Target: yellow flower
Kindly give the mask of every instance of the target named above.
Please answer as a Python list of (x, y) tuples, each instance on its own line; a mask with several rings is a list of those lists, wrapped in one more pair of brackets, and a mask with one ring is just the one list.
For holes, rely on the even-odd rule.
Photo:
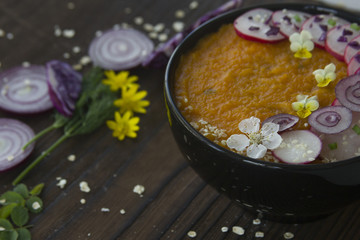
[(328, 84), (336, 79), (336, 72), (335, 74), (336, 67), (333, 63), (329, 63), (324, 69), (318, 69), (313, 72), (313, 76), (314, 75), (317, 82), (318, 82), (317, 86), (320, 87), (326, 87)]
[(295, 98), (297, 98), (297, 102), (293, 102), (292, 105), (293, 110), (295, 110), (296, 111), (298, 116), (302, 118), (304, 118), (308, 117), (311, 113), (319, 108), (319, 103), (317, 97), (317, 96), (310, 97), (306, 95), (299, 95)]
[(128, 111), (122, 116), (121, 116), (119, 112), (115, 112), (115, 121), (109, 120), (106, 123), (108, 127), (112, 130), (113, 130), (113, 136), (117, 138), (121, 141), (122, 140), (126, 137), (134, 138), (138, 137), (136, 132), (140, 129), (138, 125), (137, 124), (139, 123), (140, 119), (139, 117), (132, 117), (132, 113)]
[(136, 76), (130, 76), (129, 78), (129, 72), (127, 71), (122, 71), (117, 74), (115, 74), (115, 72), (111, 70), (104, 72), (107, 78), (102, 80), (102, 83), (110, 86), (111, 91), (116, 91), (124, 87), (128, 87), (131, 85), (138, 85), (133, 83), (138, 80), (138, 77)]
[(292, 34), (289, 38), (290, 42), (291, 42), (290, 47), (291, 52), (295, 52), (294, 56), (297, 58), (301, 58), (305, 59), (313, 57), (312, 56), (311, 52), (314, 48), (314, 43), (311, 41), (312, 37), (311, 33), (305, 30), (302, 30), (300, 34), (296, 32)]
[(146, 100), (141, 100), (147, 95), (147, 91), (137, 91), (139, 87), (140, 86), (136, 85), (133, 84), (126, 88), (124, 86), (122, 89), (122, 94), (121, 98), (114, 101), (115, 106), (120, 108), (120, 113), (123, 113), (129, 111), (133, 113), (133, 112), (142, 113), (146, 113), (146, 111), (145, 107), (149, 106), (150, 102)]

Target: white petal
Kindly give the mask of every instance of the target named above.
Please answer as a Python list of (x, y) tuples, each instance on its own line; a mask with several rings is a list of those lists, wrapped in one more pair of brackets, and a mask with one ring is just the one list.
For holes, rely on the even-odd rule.
[(325, 71), (322, 69), (318, 69), (314, 71), (313, 74), (316, 75), (325, 75)]
[(275, 149), (280, 146), (280, 145), (282, 142), (282, 138), (278, 133), (274, 133), (274, 134), (269, 135), (264, 138), (262, 142), (262, 143), (266, 148), (271, 150)]
[(329, 72), (331, 73), (327, 73), (325, 77), (327, 79), (331, 79), (332, 81), (336, 79), (336, 74), (333, 72)]
[(312, 39), (313, 38), (311, 33), (309, 31), (305, 30), (303, 30), (302, 32), (301, 30), (300, 36), (303, 41), (307, 41)]
[(260, 128), (260, 119), (259, 119), (255, 117), (250, 117), (252, 118), (246, 119), (240, 122), (238, 126), (240, 131), (248, 134), (258, 132)]
[(296, 42), (301, 42), (301, 38), (299, 33), (292, 33), (294, 34), (290, 35), (289, 39), (291, 43)]
[(242, 151), (250, 144), (250, 140), (248, 139), (246, 135), (242, 134), (234, 134), (229, 137), (226, 142), (228, 147), (231, 149), (234, 149), (238, 151)]
[(300, 102), (305, 102), (308, 97), (308, 95), (304, 95), (300, 94), (296, 96), (297, 101)]
[(307, 49), (308, 51), (312, 51), (314, 48), (314, 43), (311, 41), (306, 41), (303, 43), (303, 47)]
[(258, 159), (264, 157), (267, 151), (267, 149), (264, 145), (260, 144), (251, 144), (247, 149), (247, 156), (253, 158)]
[(290, 50), (293, 52), (296, 52), (302, 48), (301, 44), (298, 42), (292, 42), (290, 46)]
[(326, 73), (335, 72), (336, 68), (336, 66), (332, 63), (331, 63), (327, 65), (324, 70), (325, 70)]
[(273, 122), (270, 122), (266, 123), (262, 126), (261, 131), (262, 136), (265, 137), (272, 134), (277, 133), (279, 130), (279, 124), (271, 123)]

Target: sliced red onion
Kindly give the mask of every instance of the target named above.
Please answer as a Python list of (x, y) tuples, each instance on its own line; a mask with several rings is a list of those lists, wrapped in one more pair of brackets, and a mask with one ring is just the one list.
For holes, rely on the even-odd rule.
[(354, 55), (348, 64), (347, 71), (347, 75), (350, 76), (356, 74), (358, 74), (360, 71), (360, 52)]
[(360, 35), (354, 38), (349, 42), (345, 48), (344, 59), (347, 64), (349, 64), (351, 59), (357, 54), (360, 54)]
[(310, 131), (306, 130), (296, 130), (294, 131), (286, 131), (280, 134), (283, 140), (283, 141), (279, 147), (273, 151), (273, 155), (278, 159), (283, 162), (291, 164), (305, 164), (313, 161), (317, 158), (321, 151), (322, 145), (320, 138)]
[(110, 29), (91, 41), (89, 49), (89, 55), (94, 64), (108, 70), (123, 70), (130, 69), (139, 65), (144, 61), (153, 50), (154, 46), (153, 42), (145, 35), (139, 31), (134, 29)]
[(340, 102), (342, 105), (351, 110), (356, 112), (360, 112), (360, 75), (356, 74), (343, 79), (338, 82), (335, 88), (335, 91), (336, 97)]
[(283, 114), (278, 114), (270, 117), (264, 120), (262, 124), (263, 125), (268, 122), (271, 122), (279, 125), (279, 132), (286, 130), (294, 126), (299, 120), (300, 119), (296, 116), (289, 114), (285, 114), (285, 113)]
[(222, 5), (218, 8), (214, 10), (207, 13), (201, 17), (189, 27), (185, 30), (175, 35), (169, 40), (166, 43), (162, 44), (154, 51), (142, 62), (142, 66), (147, 67), (159, 68), (163, 68), (167, 63), (171, 55), (175, 49), (185, 38), (189, 34), (194, 30), (207, 21), (219, 15), (241, 6), (244, 0), (230, 0)]
[[(237, 34), (245, 39), (255, 41), (262, 42), (266, 43), (282, 41), (285, 37), (280, 33), (280, 28), (277, 26), (273, 26), (270, 22), (273, 12), (273, 11), (267, 9), (261, 8), (256, 8), (246, 12), (237, 18), (234, 22), (234, 27)], [(259, 30), (253, 30), (257, 28)]]
[(274, 12), (272, 16), (272, 21), (274, 25), (279, 27), (280, 28), (280, 32), (286, 37), (288, 37), (294, 33), (299, 31), (302, 25), (306, 20), (312, 16), (311, 14), (300, 11), (284, 9), (283, 10), (279, 10)]
[(0, 97), (0, 107), (4, 110), (15, 113), (22, 114), (33, 114), (43, 112), (52, 108), (53, 106), (48, 93), (48, 87), (46, 83), (46, 70), (44, 66), (33, 65), (29, 67), (15, 67), (5, 71), (0, 74), (0, 88), (1, 92)]
[(0, 172), (8, 170), (14, 167), (19, 164), (27, 158), (34, 149), (35, 143), (30, 144), (24, 151), (22, 148), (28, 141), (32, 139), (35, 135), (33, 131), (29, 126), (24, 123), (14, 119), (0, 118)]
[(345, 24), (347, 25), (343, 25), (333, 28), (327, 32), (326, 39), (325, 49), (335, 57), (341, 61), (344, 61), (345, 49), (349, 42), (354, 38), (360, 33), (360, 31), (356, 31), (352, 29), (350, 24)]
[(72, 115), (75, 109), (75, 105), (78, 98), (80, 94), (81, 90), (82, 75), (76, 71), (68, 64), (57, 60), (53, 60), (46, 64), (47, 72), (47, 82), (49, 87), (49, 91), (50, 97), (56, 109), (62, 114), (67, 117)]
[[(342, 25), (349, 24), (351, 23), (346, 20), (332, 15), (326, 15), (323, 14), (319, 15), (315, 15), (311, 17), (302, 24), (301, 30), (306, 30), (310, 32), (313, 37), (312, 41), (314, 42), (317, 47), (324, 48), (325, 46), (325, 42), (328, 29), (329, 30), (336, 26), (340, 26)], [(330, 22), (334, 23), (329, 25), (329, 21)]]
[(338, 106), (330, 106), (322, 108), (315, 111), (309, 116), (308, 121), (312, 128), (321, 133), (332, 134), (338, 133), (343, 131), (347, 129), (350, 125), (352, 120), (352, 113), (347, 107), (336, 105)]

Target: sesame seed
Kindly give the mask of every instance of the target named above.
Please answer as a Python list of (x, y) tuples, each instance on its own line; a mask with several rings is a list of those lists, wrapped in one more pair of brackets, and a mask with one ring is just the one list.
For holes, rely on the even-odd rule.
[(74, 46), (72, 49), (73, 53), (79, 53), (81, 50), (82, 49), (78, 46)]
[(143, 24), (144, 20), (142, 17), (135, 17), (134, 19), (134, 23), (138, 25), (139, 25)]
[(25, 61), (22, 63), (22, 66), (26, 68), (29, 67), (30, 67), (31, 64), (29, 62)]
[(76, 160), (76, 156), (73, 154), (72, 154), (68, 156), (67, 159), (72, 162)]
[(238, 235), (244, 235), (245, 231), (242, 227), (238, 226), (233, 226), (232, 228), (232, 232)]
[(7, 155), (7, 160), (10, 161), (14, 160), (14, 156), (13, 155), (9, 155), (8, 157)]
[(60, 188), (63, 189), (67, 183), (67, 180), (66, 179), (58, 178), (56, 179), (59, 181), (56, 185)]
[(157, 39), (158, 37), (158, 33), (156, 32), (150, 32), (149, 35), (149, 37), (153, 39)]
[(79, 183), (80, 190), (83, 192), (87, 192), (87, 193), (91, 191), (90, 187), (89, 187), (87, 182), (85, 181), (83, 181)]
[(149, 23), (145, 23), (143, 27), (144, 27), (145, 30), (150, 32), (154, 30), (154, 29), (153, 25)]
[(197, 235), (195, 231), (190, 231), (186, 234), (191, 238), (195, 238)]
[(71, 10), (75, 9), (75, 4), (73, 2), (69, 2), (67, 3), (67, 7), (70, 11)]
[(75, 30), (71, 29), (65, 29), (62, 31), (62, 35), (66, 38), (73, 38), (75, 35)]
[(225, 227), (225, 226), (221, 228), (221, 231), (224, 232), (228, 232), (229, 228), (228, 230), (228, 227)]
[(80, 198), (80, 203), (83, 204), (87, 203), (86, 202), (86, 200), (82, 198), (81, 200)]
[(67, 52), (66, 51), (63, 55), (63, 56), (65, 59), (69, 59), (71, 55)]
[(99, 30), (95, 32), (95, 35), (96, 37), (100, 37), (102, 35), (102, 31)]
[(181, 10), (177, 10), (175, 13), (175, 17), (178, 18), (184, 18), (185, 16), (185, 11)]
[(184, 23), (179, 21), (175, 21), (172, 26), (173, 28), (176, 32), (180, 32), (184, 29), (185, 25)]
[(0, 29), (0, 37), (4, 37), (5, 35), (5, 31), (2, 29)]
[(6, 35), (7, 39), (11, 40), (14, 39), (14, 35), (11, 33), (7, 33)]
[(189, 5), (189, 8), (193, 10), (194, 9), (196, 9), (199, 5), (200, 4), (196, 1), (192, 1)]
[(88, 56), (83, 56), (80, 60), (80, 64), (84, 66), (90, 63), (91, 62), (91, 58)]
[(165, 33), (160, 34), (158, 36), (158, 40), (162, 42), (166, 41), (168, 39), (168, 35)]
[(165, 24), (163, 23), (159, 23), (154, 26), (154, 31), (156, 32), (160, 32), (164, 30), (165, 28)]

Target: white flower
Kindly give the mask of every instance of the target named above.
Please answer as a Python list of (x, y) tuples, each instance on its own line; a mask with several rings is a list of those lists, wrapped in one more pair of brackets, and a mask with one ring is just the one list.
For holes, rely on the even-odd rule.
[(319, 87), (324, 87), (328, 85), (328, 84), (336, 79), (336, 72), (335, 74), (336, 67), (333, 63), (331, 63), (324, 67), (324, 69), (318, 69), (313, 72), (313, 76), (314, 75)]
[(239, 130), (245, 134), (235, 134), (230, 136), (226, 141), (227, 145), (230, 149), (234, 149), (240, 152), (246, 150), (248, 156), (252, 158), (260, 158), (264, 157), (268, 149), (272, 150), (280, 146), (282, 140), (281, 136), (277, 133), (279, 130), (279, 125), (272, 123), (265, 123), (260, 130), (260, 118), (253, 117), (244, 120), (239, 123)]
[(311, 58), (311, 56), (312, 56), (310, 52), (314, 49), (314, 43), (311, 41), (312, 37), (311, 33), (309, 31), (303, 30), (300, 34), (296, 32), (292, 34), (289, 38), (290, 42), (291, 42), (290, 46), (290, 50), (295, 53), (294, 57), (301, 58)]

